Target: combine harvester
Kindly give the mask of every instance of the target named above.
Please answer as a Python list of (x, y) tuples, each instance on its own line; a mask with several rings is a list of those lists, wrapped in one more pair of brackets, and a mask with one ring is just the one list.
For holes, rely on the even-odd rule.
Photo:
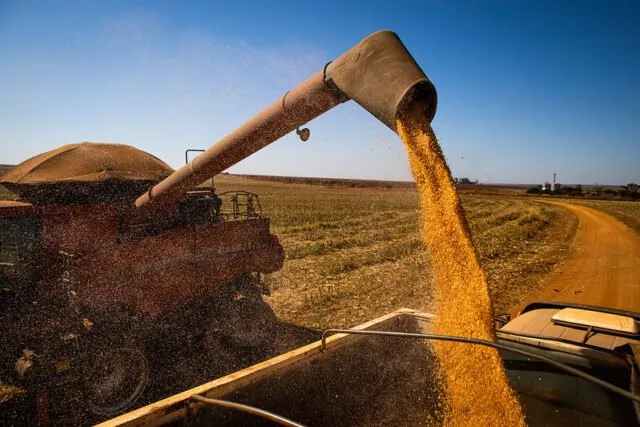
[[(101, 150), (90, 170), (73, 170), (74, 162), (49, 152), (21, 164), (1, 180), (27, 202), (5, 202), (0, 209), (3, 226), (3, 287), (12, 297), (2, 313), (3, 329), (12, 333), (3, 337), (2, 349), (17, 349), (2, 367), (17, 371), (28, 389), (38, 393), (40, 419), (46, 421), (48, 399), (66, 384), (75, 384), (75, 398), (99, 415), (122, 413), (141, 398), (149, 373), (148, 343), (164, 332), (170, 342), (175, 331), (189, 331), (188, 341), (206, 340), (212, 344), (212, 360), (229, 363), (219, 371), (238, 366), (230, 362), (252, 350), (258, 363), (105, 422), (103, 426), (182, 424), (215, 425), (261, 424), (266, 419), (287, 425), (322, 425), (419, 424), (430, 418), (437, 422), (438, 392), (430, 340), (447, 340), (499, 348), (513, 386), (518, 392), (530, 424), (632, 425), (638, 423), (638, 349), (640, 315), (568, 304), (532, 304), (513, 320), (503, 316), (496, 343), (455, 337), (428, 335), (433, 315), (403, 309), (349, 330), (324, 330), (321, 340), (270, 358), (268, 350), (275, 319), (261, 297), (260, 273), (276, 271), (283, 264), (283, 248), (269, 232), (269, 222), (252, 208), (257, 196), (242, 193), (233, 197), (235, 215), (225, 215), (214, 189), (194, 190), (198, 185), (295, 129), (304, 141), (310, 133), (299, 126), (351, 98), (393, 130), (398, 112), (419, 108), (429, 123), (436, 112), (436, 90), (394, 33), (383, 31), (374, 33), (175, 173), (157, 159), (147, 155), (119, 164), (125, 169), (118, 174), (101, 165), (114, 157), (104, 152), (132, 149), (114, 145)], [(29, 176), (41, 168), (62, 172), (55, 180)], [(239, 197), (248, 197), (240, 217)], [(74, 150), (91, 150), (91, 146), (78, 146)]]

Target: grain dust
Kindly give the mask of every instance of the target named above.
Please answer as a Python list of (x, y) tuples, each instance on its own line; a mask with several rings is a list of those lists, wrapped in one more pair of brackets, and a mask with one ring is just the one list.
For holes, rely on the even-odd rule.
[[(490, 340), (495, 340), (492, 305), (485, 275), (480, 265), (471, 240), (467, 222), (444, 156), (431, 127), (421, 119), (421, 112), (414, 113), (409, 111), (397, 121), (397, 129), (407, 149), (411, 168), (419, 190), (422, 212), (422, 237), (431, 261), (435, 286), (434, 295), (437, 317), (434, 327), (434, 333)], [(514, 393), (508, 383), (502, 362), (497, 351), (489, 348), (466, 344), (442, 342), (433, 342), (445, 391), (445, 425), (483, 425), (525, 425), (522, 409)]]

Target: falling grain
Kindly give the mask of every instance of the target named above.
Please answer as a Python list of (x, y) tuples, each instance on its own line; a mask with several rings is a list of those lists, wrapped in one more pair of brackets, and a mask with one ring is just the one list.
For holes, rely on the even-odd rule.
[[(434, 333), (491, 340), (495, 340), (492, 305), (484, 272), (479, 264), (470, 236), (468, 226), (451, 175), (440, 147), (430, 126), (420, 119), (421, 115), (410, 111), (397, 121), (397, 128), (408, 152), (411, 169), (419, 189), (422, 211), (422, 235), (432, 266), (435, 285), (434, 297), (438, 316), (434, 326)], [(498, 352), (494, 349), (457, 343), (436, 342), (434, 346), (446, 395), (445, 425), (483, 426), (496, 425), (525, 425), (523, 413), (515, 394), (510, 387)]]

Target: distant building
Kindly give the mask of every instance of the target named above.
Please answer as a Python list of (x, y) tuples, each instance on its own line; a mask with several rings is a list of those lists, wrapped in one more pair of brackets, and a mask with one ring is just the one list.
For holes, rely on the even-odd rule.
[(545, 181), (541, 186), (541, 190), (544, 191), (557, 192), (561, 190), (562, 188), (562, 184), (558, 182), (551, 182)]
[(556, 173), (554, 173), (553, 176), (553, 180), (551, 183), (547, 181), (544, 182), (541, 187), (542, 191), (548, 191), (553, 192), (560, 191), (563, 185), (558, 182), (556, 182)]

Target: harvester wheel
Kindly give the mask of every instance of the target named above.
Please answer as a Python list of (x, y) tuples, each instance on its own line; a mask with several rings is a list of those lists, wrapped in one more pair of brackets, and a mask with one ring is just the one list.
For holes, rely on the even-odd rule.
[(130, 408), (142, 395), (149, 379), (149, 367), (147, 359), (143, 351), (135, 347), (101, 348), (91, 355), (87, 363), (84, 379), (85, 395), (89, 409), (94, 414), (104, 416), (114, 416)]

